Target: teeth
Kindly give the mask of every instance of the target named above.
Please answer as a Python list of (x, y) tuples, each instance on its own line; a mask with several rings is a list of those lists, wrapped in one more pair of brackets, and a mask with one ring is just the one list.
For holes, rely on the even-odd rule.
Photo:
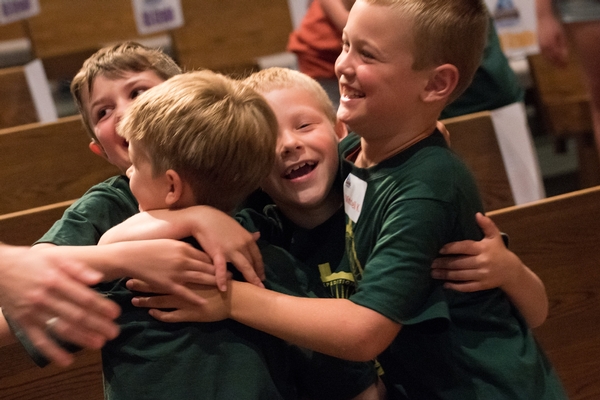
[(301, 164), (299, 164), (287, 170), (286, 171), (285, 175), (288, 175), (293, 172), (303, 167), (308, 166), (314, 166), (315, 164), (315, 162), (309, 161)]
[(364, 97), (364, 93), (363, 95), (361, 92), (353, 90), (350, 88), (345, 88), (343, 92), (343, 97), (351, 99)]

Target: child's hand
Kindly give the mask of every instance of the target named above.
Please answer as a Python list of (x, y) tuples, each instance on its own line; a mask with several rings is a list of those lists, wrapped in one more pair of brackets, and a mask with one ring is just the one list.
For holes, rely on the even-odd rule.
[[(181, 297), (172, 295), (167, 295), (147, 297), (136, 297), (132, 299), (132, 304), (137, 307), (150, 308), (149, 314), (160, 321), (172, 323), (179, 322), (211, 322), (218, 321), (229, 318), (230, 306), (228, 298), (228, 294), (217, 290), (214, 286), (194, 285), (188, 285), (188, 289), (194, 292), (196, 296), (204, 298), (203, 304), (193, 303)], [(132, 279), (127, 282), (127, 287), (132, 290), (142, 292), (157, 293), (156, 287), (139, 280)], [(172, 309), (172, 311), (163, 311), (159, 309)]]
[(190, 222), (193, 236), (211, 258), (216, 269), (216, 275), (217, 285), (221, 291), (227, 290), (227, 269), (226, 262), (231, 262), (242, 274), (247, 281), (260, 287), (264, 287), (261, 281), (265, 279), (262, 256), (256, 244), (260, 234), (256, 233), (252, 234), (242, 227), (237, 221), (221, 211), (208, 207), (203, 207), (201, 215), (196, 215), (194, 223)]
[(500, 287), (502, 288), (514, 279), (523, 267), (522, 263), (516, 255), (506, 248), (502, 239), (500, 232), (492, 220), (478, 213), (476, 219), (486, 236), (480, 241), (473, 241), (469, 240), (447, 244), (440, 252), (444, 257), (437, 258), (432, 265), (432, 270), (431, 274), (433, 278), (445, 280), (444, 287), (463, 292), (470, 292)]
[(209, 256), (186, 243), (180, 241), (168, 239), (154, 239), (156, 240), (133, 241), (127, 243), (128, 250), (123, 257), (131, 257), (131, 260), (122, 260), (132, 268), (128, 271), (127, 276), (143, 280), (151, 284), (157, 293), (167, 293), (177, 295), (188, 301), (197, 305), (204, 303), (204, 299), (186, 286), (187, 283), (216, 286), (215, 269)]

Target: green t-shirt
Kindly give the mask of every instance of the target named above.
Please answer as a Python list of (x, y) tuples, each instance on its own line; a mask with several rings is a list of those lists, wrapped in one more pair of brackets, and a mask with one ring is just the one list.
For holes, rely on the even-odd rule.
[(501, 48), (493, 20), (490, 17), (487, 41), (481, 63), (478, 68), (469, 87), (453, 102), (442, 111), (440, 119), (453, 117), (481, 111), (493, 110), (511, 104), (522, 101), (524, 96), (524, 91)]
[[(270, 264), (275, 268), (266, 270), (267, 284), (271, 289), (294, 295), (286, 288), (293, 280), (300, 286), (300, 290), (304, 291), (304, 297), (340, 297), (347, 298), (354, 290), (354, 279), (349, 270), (344, 270), (348, 263), (341, 263), (344, 252), (344, 240), (342, 232), (344, 221), (343, 209), (319, 226), (312, 229), (301, 228), (285, 217), (276, 206), (266, 206), (263, 214), (246, 208), (235, 216), (241, 224), (251, 231), (259, 231), (262, 239), (271, 243), (271, 248), (281, 248), (294, 257), (295, 266), (291, 268), (282, 263), (278, 264)], [(352, 398), (359, 394), (376, 381), (377, 375), (373, 363), (352, 362), (293, 346), (291, 348), (293, 373), (300, 393), (303, 397), (318, 400), (339, 400)]]
[[(169, 398), (238, 399), (296, 399), (296, 395), (289, 362), (288, 346), (281, 340), (232, 321), (207, 324), (188, 323), (176, 324), (167, 324), (151, 318), (146, 310), (133, 307), (130, 301), (134, 294), (125, 287), (125, 279), (99, 284), (97, 289), (119, 304), (123, 312), (117, 321), (121, 330), (120, 336), (105, 345), (102, 350), (105, 395), (107, 399), (165, 399)], [(104, 232), (138, 212), (138, 206), (129, 188), (127, 177), (119, 176), (110, 179), (92, 188), (66, 211), (62, 218), (38, 241), (62, 245), (95, 245)], [(264, 260), (271, 260), (281, 254), (268, 248), (263, 254)], [(284, 263), (290, 264), (283, 253)]]
[[(475, 219), (475, 214), (483, 210), (473, 177), (458, 157), (449, 150), (441, 134), (436, 131), (433, 135), (371, 168), (363, 169), (346, 160), (360, 145), (360, 137), (352, 134), (341, 143), (342, 174), (347, 202), (346, 253), (357, 282), (357, 291), (349, 300), (373, 310), (402, 325), (401, 331), (392, 343), (378, 358), (385, 372), (384, 379), (391, 397), (404, 389), (410, 399), (468, 399), (545, 400), (566, 398), (559, 380), (522, 317), (500, 289), (463, 293), (444, 289), (441, 282), (430, 278), (430, 266), (444, 244), (455, 241), (481, 239), (482, 235)], [(357, 193), (365, 194), (362, 201)]]

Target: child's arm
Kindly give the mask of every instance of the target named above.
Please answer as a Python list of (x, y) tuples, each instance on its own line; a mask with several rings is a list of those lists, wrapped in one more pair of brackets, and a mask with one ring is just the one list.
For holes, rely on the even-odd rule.
[(484, 232), (485, 236), (481, 241), (464, 241), (447, 244), (440, 252), (447, 257), (436, 258), (432, 266), (432, 277), (449, 281), (443, 285), (447, 288), (465, 292), (470, 292), (495, 288), (497, 287), (503, 290), (525, 318), (529, 326), (534, 327), (541, 325), (546, 319), (548, 311), (548, 300), (544, 284), (514, 253), (507, 249), (501, 237), (500, 232), (492, 220), (478, 213), (476, 217), (478, 223)]
[(264, 267), (261, 254), (255, 242), (257, 237), (246, 230), (236, 221), (226, 214), (211, 207), (205, 206), (195, 206), (178, 210), (157, 210), (139, 213), (106, 232), (100, 240), (99, 244), (103, 244), (126, 241), (162, 238), (180, 239), (189, 236), (193, 236), (211, 258), (216, 270), (217, 284), (221, 290), (225, 290), (227, 277), (226, 261), (231, 262), (244, 276), (248, 282), (261, 286), (264, 279)]
[[(149, 308), (150, 315), (159, 320), (172, 323), (185, 321), (210, 322), (231, 318), (241, 323), (273, 335), (294, 344), (336, 357), (353, 361), (368, 361), (373, 359), (388, 347), (401, 329), (401, 325), (375, 311), (357, 304), (347, 299), (325, 298), (303, 298), (286, 295), (244, 282), (230, 280), (228, 290), (224, 293), (208, 286), (195, 286), (196, 292), (208, 301), (200, 307), (175, 296), (136, 297), (131, 301), (135, 306)], [(128, 289), (144, 292), (155, 292), (152, 286), (138, 280), (131, 280), (127, 282)], [(171, 308), (176, 311), (163, 311), (158, 309)]]

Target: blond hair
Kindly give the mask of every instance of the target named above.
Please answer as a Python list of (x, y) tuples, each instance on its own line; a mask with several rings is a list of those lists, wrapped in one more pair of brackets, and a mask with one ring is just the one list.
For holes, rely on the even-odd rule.
[(83, 95), (90, 97), (95, 78), (101, 75), (111, 79), (121, 78), (125, 72), (137, 72), (152, 71), (159, 77), (164, 80), (181, 73), (181, 69), (172, 58), (160, 50), (147, 47), (135, 42), (126, 42), (106, 47), (99, 50), (87, 59), (73, 79), (70, 86), (72, 95), (81, 115), (86, 129), (91, 138), (97, 142), (97, 138), (92, 127), (91, 118), (83, 103)]
[(325, 91), (317, 81), (305, 74), (298, 71), (279, 67), (272, 67), (254, 73), (245, 79), (243, 82), (251, 87), (261, 93), (267, 93), (274, 90), (292, 88), (301, 88), (311, 93), (317, 101), (321, 109), (333, 126), (336, 122), (336, 112), (330, 99)]
[(178, 75), (146, 91), (137, 98), (126, 112), (118, 128), (118, 133), (131, 142), (138, 143), (147, 156), (154, 174), (163, 173), (172, 168), (191, 186), (197, 204), (210, 205), (225, 211), (231, 211), (248, 195), (259, 186), (260, 182), (268, 175), (274, 163), (277, 128), (276, 117), (264, 98), (253, 89), (237, 81), (220, 74), (205, 70)]
[(449, 101), (456, 99), (469, 85), (481, 61), (487, 37), (489, 15), (486, 6), (482, 0), (362, 0), (369, 4), (387, 6), (398, 10), (413, 22), (413, 45), (415, 60), (412, 69), (419, 70), (429, 67), (448, 63), (456, 66), (460, 74), (458, 83)]

